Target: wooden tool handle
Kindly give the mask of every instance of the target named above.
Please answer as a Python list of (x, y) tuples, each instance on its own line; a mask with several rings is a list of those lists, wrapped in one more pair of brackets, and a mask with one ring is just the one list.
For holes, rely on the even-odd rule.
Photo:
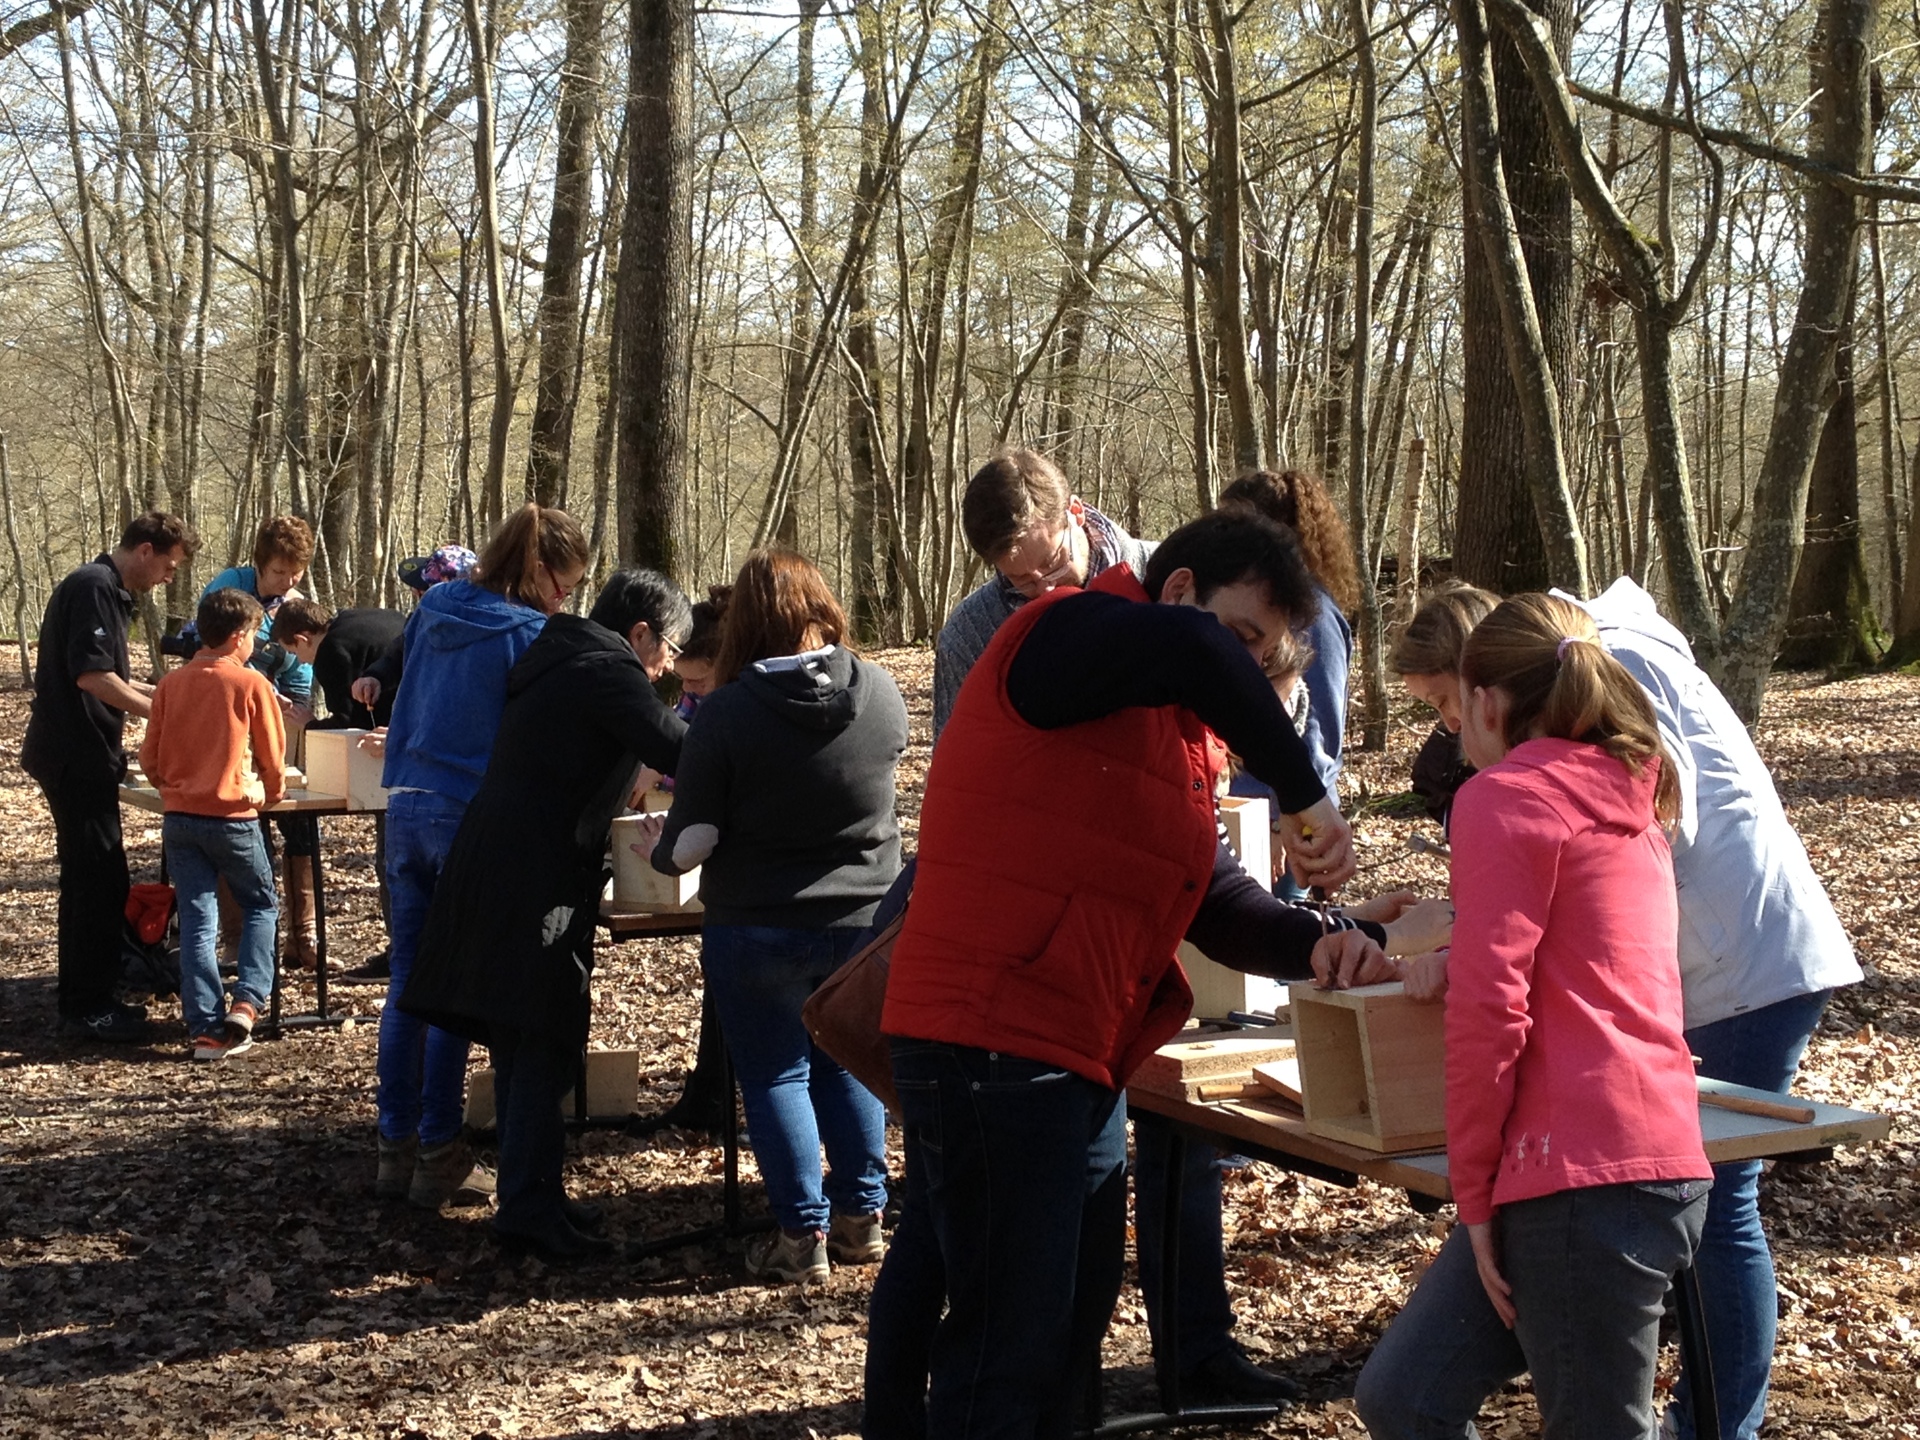
[(1196, 1097), (1203, 1101), (1238, 1100), (1264, 1098), (1268, 1092), (1258, 1084), (1241, 1081), (1201, 1084), (1196, 1089)]
[(1813, 1123), (1817, 1115), (1811, 1106), (1793, 1104), (1704, 1090), (1699, 1091), (1699, 1102), (1704, 1105), (1755, 1116), (1803, 1124)]

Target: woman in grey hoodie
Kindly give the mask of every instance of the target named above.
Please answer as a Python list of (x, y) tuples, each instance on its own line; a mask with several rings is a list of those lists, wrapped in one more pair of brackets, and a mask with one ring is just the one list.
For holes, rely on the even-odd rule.
[(767, 549), (750, 554), (736, 581), (722, 631), (714, 692), (702, 702), (683, 745), (671, 809), (651, 859), (656, 869), (672, 875), (700, 866), (705, 919), (702, 965), (740, 1084), (751, 1140), (779, 1229), (749, 1247), (746, 1261), (753, 1274), (786, 1282), (826, 1278), (830, 1260), (864, 1265), (881, 1259), (880, 1213), (885, 1203), (884, 1112), (878, 1100), (810, 1041), (799, 1014), (809, 994), (847, 959), (900, 868), (894, 773), (908, 737), (905, 707), (891, 676), (845, 647), (845, 617), (816, 567), (795, 552)]

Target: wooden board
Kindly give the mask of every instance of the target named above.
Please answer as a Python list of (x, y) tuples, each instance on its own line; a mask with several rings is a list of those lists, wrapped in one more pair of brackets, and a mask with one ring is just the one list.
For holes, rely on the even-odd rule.
[(670, 912), (701, 908), (698, 898), (700, 871), (698, 866), (680, 876), (667, 876), (654, 869), (647, 856), (635, 852), (634, 846), (639, 843), (644, 816), (620, 816), (612, 822), (610, 842), (614, 874), (612, 898), (619, 908), (655, 912)]
[[(1343, 1170), (1444, 1201), (1452, 1200), (1445, 1152), (1384, 1154), (1311, 1133), (1304, 1118), (1280, 1099), (1202, 1104), (1147, 1092), (1129, 1095), (1129, 1107), (1149, 1111), (1204, 1132), (1229, 1148), (1236, 1143), (1258, 1158), (1261, 1150)], [(1795, 1154), (1827, 1147), (1871, 1143), (1889, 1138), (1892, 1122), (1890, 1116), (1809, 1100), (1816, 1114), (1812, 1124), (1797, 1124), (1703, 1105), (1700, 1114), (1707, 1158), (1714, 1164)], [(1702, 1081), (1702, 1088), (1766, 1098), (1766, 1093), (1715, 1081)]]
[[(1216, 963), (1184, 940), (1178, 948), (1178, 955), (1194, 993), (1193, 1016), (1202, 1019), (1224, 1019), (1234, 1014), (1276, 1014), (1285, 1007), (1286, 982), (1247, 974)], [(1268, 801), (1260, 798), (1228, 796), (1220, 802), (1220, 813), (1228, 844), (1244, 869), (1265, 889), (1272, 885), (1272, 850)]]
[(615, 940), (695, 936), (703, 932), (704, 912), (697, 904), (687, 910), (661, 912), (622, 908), (609, 897), (602, 900), (598, 921)]
[(1255, 1066), (1252, 1073), (1254, 1080), (1273, 1096), (1297, 1107), (1302, 1106), (1299, 1064), (1296, 1058)]
[(388, 793), (381, 784), (385, 759), (360, 748), (359, 741), (371, 732), (363, 728), (312, 729), (307, 733), (305, 766), (310, 785), (315, 789), (346, 796), (351, 811), (385, 811)]
[(1290, 988), (1303, 1106), (1308, 1127), (1316, 1134), (1385, 1153), (1429, 1149), (1444, 1143), (1444, 1006), (1414, 1001), (1397, 982), (1338, 991), (1298, 983)]
[(1243, 1080), (1250, 1082), (1255, 1065), (1290, 1059), (1295, 1049), (1290, 1028), (1275, 1027), (1178, 1037), (1147, 1058), (1129, 1081), (1129, 1087), (1192, 1099), (1201, 1085)]
[[(275, 814), (301, 812), (344, 813), (350, 808), (345, 796), (308, 790), (289, 790), (279, 803), (267, 808), (267, 813)], [(164, 814), (164, 801), (158, 790), (149, 786), (135, 787), (124, 783), (120, 788), (119, 797), (123, 804), (155, 814)]]

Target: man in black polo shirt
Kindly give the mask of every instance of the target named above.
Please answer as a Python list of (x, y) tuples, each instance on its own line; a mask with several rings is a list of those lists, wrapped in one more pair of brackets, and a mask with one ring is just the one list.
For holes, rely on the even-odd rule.
[(168, 582), (198, 544), (190, 525), (172, 515), (149, 511), (128, 524), (116, 549), (71, 572), (52, 592), (40, 631), (34, 699), (21, 757), (23, 766), (43, 789), (53, 816), (60, 873), (58, 917), (58, 1010), (66, 1032), (95, 1040), (137, 1042), (146, 1036), (145, 1010), (116, 1002), (129, 878), (121, 831), (118, 786), (128, 767), (121, 739), (126, 715), (149, 716), (152, 685), (131, 680), (127, 638), (136, 595)]

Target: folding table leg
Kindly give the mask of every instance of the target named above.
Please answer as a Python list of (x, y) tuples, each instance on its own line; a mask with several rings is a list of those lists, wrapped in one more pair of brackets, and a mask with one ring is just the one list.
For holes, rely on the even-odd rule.
[(1704, 1305), (1697, 1272), (1691, 1264), (1674, 1276), (1675, 1308), (1683, 1370), (1687, 1378), (1696, 1440), (1721, 1440), (1716, 1391), (1704, 1312)]

